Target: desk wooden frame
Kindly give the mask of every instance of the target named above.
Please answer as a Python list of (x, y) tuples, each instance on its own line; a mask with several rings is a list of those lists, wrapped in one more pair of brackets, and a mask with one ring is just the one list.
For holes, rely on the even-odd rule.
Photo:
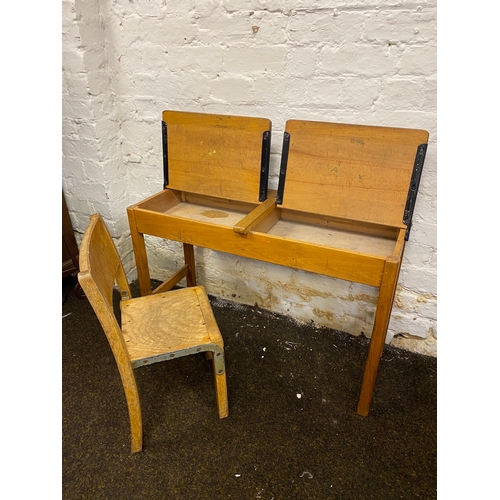
[[(168, 290), (185, 277), (187, 286), (196, 286), (194, 246), (201, 247), (372, 286), (379, 288), (379, 296), (357, 410), (359, 415), (368, 416), (380, 359), (384, 346), (406, 241), (408, 237), (428, 136), (427, 131), (289, 120), (286, 125), (278, 190), (270, 192), (262, 178), (270, 148), (259, 141), (267, 131), (270, 135), (270, 122), (263, 119), (235, 117), (164, 111), (163, 122), (172, 131), (165, 140), (164, 153), (168, 160), (169, 183), (165, 182), (165, 189), (127, 209), (142, 296)], [(150, 235), (183, 243), (185, 265), (152, 292), (144, 235)], [(235, 172), (249, 168), (255, 171), (252, 179), (236, 174), (245, 185), (252, 184), (246, 196), (240, 186), (232, 186), (231, 175), (214, 183), (213, 160), (207, 161), (207, 150), (221, 156), (228, 146), (227, 131), (235, 125), (244, 127), (231, 136), (231, 150), (227, 156), (235, 159), (234, 151), (240, 151), (244, 158), (238, 158)], [(191, 182), (193, 164), (208, 179)], [(230, 119), (221, 130), (217, 120)], [(190, 144), (188, 153), (179, 146)], [(217, 136), (209, 145), (205, 137), (212, 137)], [(224, 173), (232, 167), (224, 164)], [(174, 174), (182, 169), (182, 176)]]

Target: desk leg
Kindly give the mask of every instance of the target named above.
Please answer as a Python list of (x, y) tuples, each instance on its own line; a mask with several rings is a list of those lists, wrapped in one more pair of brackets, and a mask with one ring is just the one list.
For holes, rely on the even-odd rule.
[(391, 314), (399, 273), (401, 261), (399, 258), (390, 257), (386, 260), (381, 284), (371, 340), (358, 404), (357, 413), (362, 416), (367, 416), (369, 412), (371, 402), (380, 359), (384, 348), (386, 336)]
[(194, 248), (192, 244), (183, 243), (184, 253), (184, 257), (185, 263), (188, 267), (188, 272), (186, 278), (186, 283), (188, 287), (196, 286), (196, 272), (195, 265)]
[(134, 217), (132, 211), (128, 211), (129, 223), (136, 265), (141, 296), (150, 295), (152, 291), (145, 243), (143, 234), (138, 232), (136, 226)]

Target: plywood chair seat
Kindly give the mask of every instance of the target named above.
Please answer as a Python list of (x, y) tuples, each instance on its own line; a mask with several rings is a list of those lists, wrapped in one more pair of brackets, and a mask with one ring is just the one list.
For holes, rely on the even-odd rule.
[(222, 354), (222, 338), (216, 324), (205, 290), (202, 286), (197, 286), (121, 301), (122, 331), (133, 368), (190, 354), (209, 351), (217, 353), (219, 358)]
[[(211, 308), (205, 289), (199, 286), (165, 292), (133, 299), (122, 263), (108, 231), (100, 215), (95, 213), (91, 218), (80, 247), (80, 271), (78, 279), (105, 332), (119, 370), (128, 406), (131, 429), (131, 449), (133, 453), (142, 450), (143, 441), (142, 417), (137, 385), (133, 370), (141, 366), (206, 351), (213, 363), (216, 395), (219, 418), (228, 417), (228, 407), (223, 340)], [(116, 318), (113, 307), (113, 290), (116, 283), (121, 296), (121, 327)]]

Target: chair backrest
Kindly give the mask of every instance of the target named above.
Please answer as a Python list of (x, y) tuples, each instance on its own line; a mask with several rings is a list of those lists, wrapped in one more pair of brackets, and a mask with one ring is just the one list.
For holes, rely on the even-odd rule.
[(240, 201), (255, 203), (267, 199), (268, 172), (269, 167), (271, 132), (271, 121), (264, 118), (209, 114), (165, 110), (162, 115), (163, 138), (164, 186), (175, 190)]
[(286, 124), (277, 202), (285, 208), (328, 216), (403, 227), (403, 220), (407, 214), (409, 195), (415, 196), (429, 133), (423, 130), (356, 125), (295, 120), (289, 120)]
[(113, 291), (115, 282), (122, 296), (131, 298), (131, 292), (121, 260), (108, 230), (100, 214), (95, 214), (90, 217), (90, 222), (86, 230), (80, 246), (79, 261), (80, 269), (78, 279), (105, 332), (118, 364), (129, 360), (122, 333), (114, 312), (113, 303)]

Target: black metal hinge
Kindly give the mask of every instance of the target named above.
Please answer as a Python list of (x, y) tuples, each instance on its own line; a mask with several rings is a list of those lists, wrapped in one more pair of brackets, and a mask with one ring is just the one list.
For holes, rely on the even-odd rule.
[(276, 204), (282, 204), (284, 192), (285, 181), (287, 165), (288, 161), (288, 157), (290, 142), (290, 135), (288, 132), (284, 132), (284, 136), (282, 150), (279, 178)]
[(408, 241), (410, 230), (411, 230), (413, 213), (415, 205), (421, 176), (425, 157), (427, 148), (427, 144), (422, 144), (418, 146), (411, 180), (403, 217), (403, 222), (407, 227), (405, 238), (406, 241)]
[(166, 122), (162, 121), (162, 135), (163, 157), (163, 173), (164, 179), (163, 188), (166, 189), (169, 183), (168, 172), (168, 155), (167, 132), (167, 126)]
[(271, 135), (270, 131), (265, 131), (263, 134), (262, 142), (261, 165), (260, 176), (259, 197), (259, 201), (262, 202), (267, 199), (268, 181), (269, 173), (270, 155)]

